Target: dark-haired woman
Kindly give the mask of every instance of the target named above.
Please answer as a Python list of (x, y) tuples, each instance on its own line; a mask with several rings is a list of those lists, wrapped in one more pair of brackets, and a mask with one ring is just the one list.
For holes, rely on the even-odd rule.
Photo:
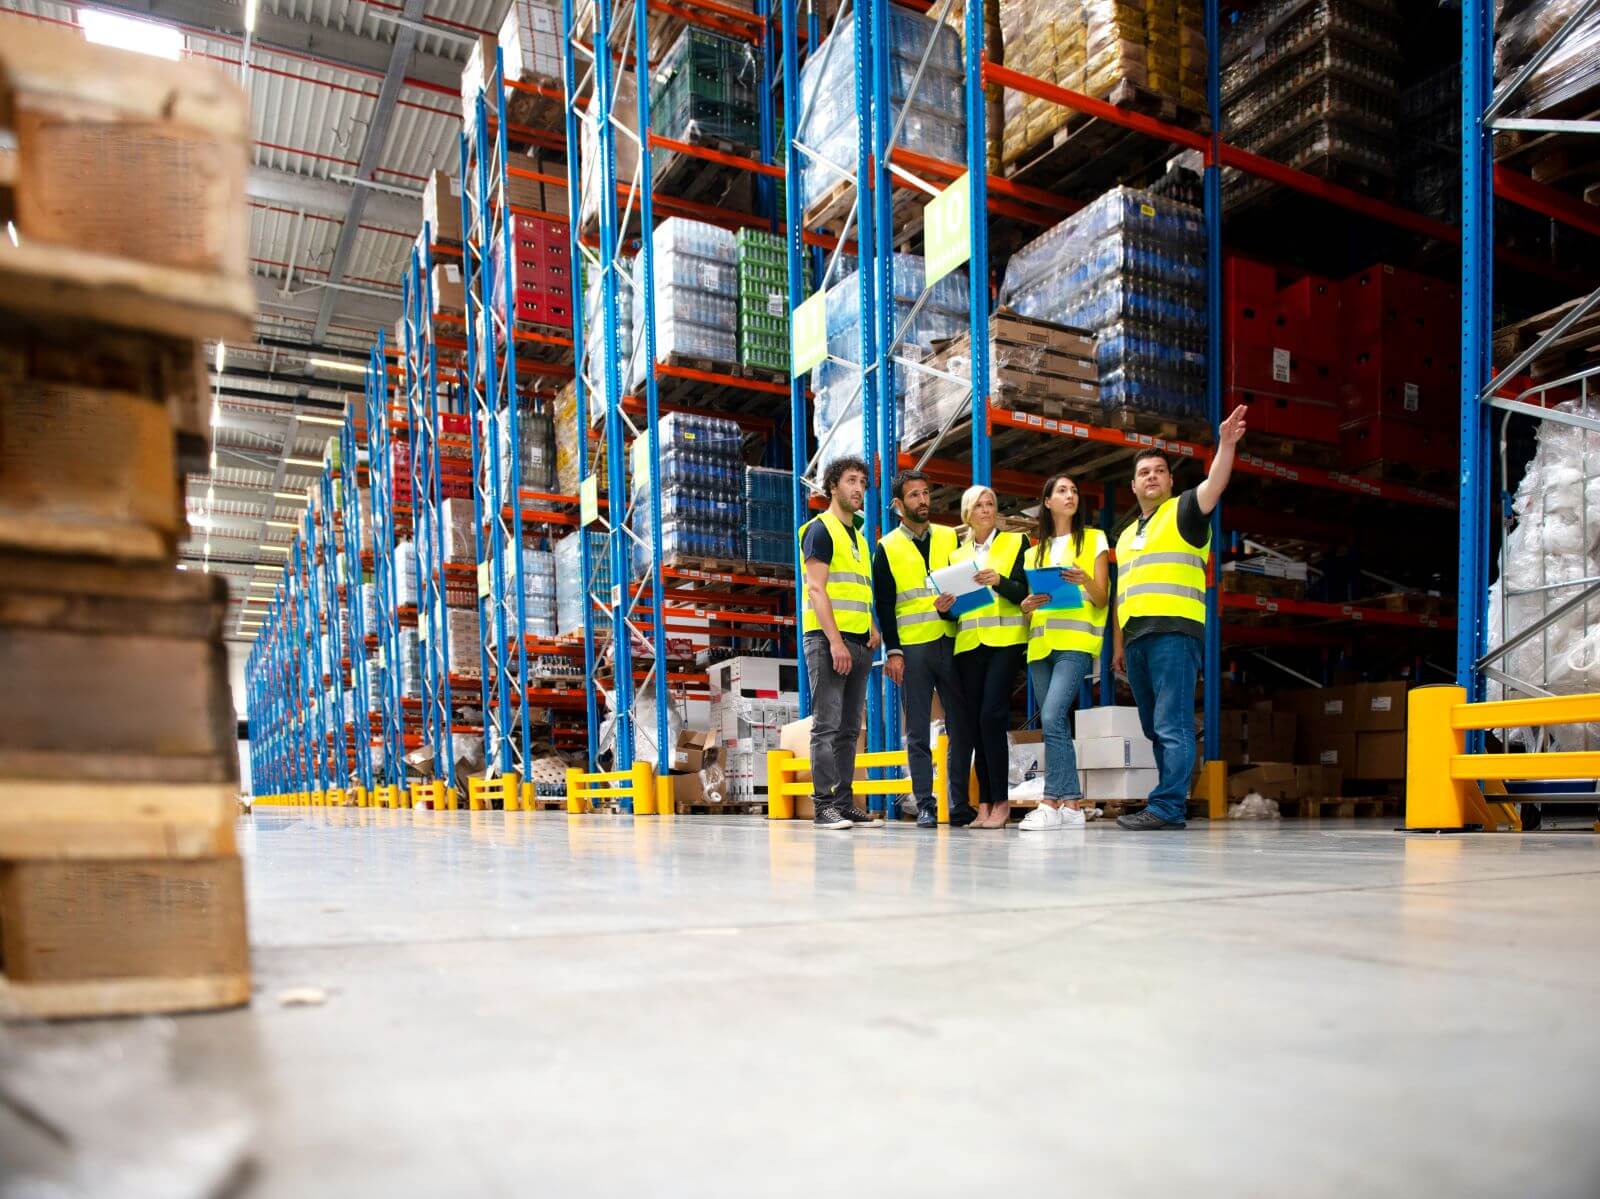
[(1075, 482), (1063, 473), (1048, 478), (1042, 492), (1035, 543), (1025, 553), (1026, 569), (1059, 568), (1061, 579), (1078, 587), (1078, 604), (1072, 608), (1048, 607), (1050, 594), (1032, 593), (1019, 605), (1029, 620), (1027, 659), (1045, 742), (1045, 790), (1039, 806), (1020, 823), (1024, 832), (1084, 827), (1085, 818), (1079, 807), (1082, 796), (1070, 718), (1084, 680), (1090, 677), (1101, 652), (1109, 602), (1109, 558), (1107, 538), (1099, 528), (1088, 528)]

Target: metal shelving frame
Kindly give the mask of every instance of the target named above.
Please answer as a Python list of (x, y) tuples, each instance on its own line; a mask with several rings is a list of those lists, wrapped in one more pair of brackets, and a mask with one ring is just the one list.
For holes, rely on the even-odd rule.
[[(313, 486), (321, 500), (312, 514), (315, 542), (313, 555), (316, 583), (313, 598), (319, 608), (319, 621), (326, 636), (326, 644), (318, 637), (320, 661), (318, 703), (324, 710), (324, 741), (321, 752), (332, 757), (328, 774), (330, 784), (345, 792), (350, 787), (350, 755), (351, 727), (345, 721), (346, 712), (344, 708), (346, 647), (342, 635), (343, 627), (337, 577), (340, 524), (335, 498), (338, 487), (331, 464), (327, 464)], [(334, 698), (332, 713), (326, 712), (329, 688)]]
[(326, 733), (322, 697), (320, 648), (313, 554), (315, 519), (309, 505), (300, 522), (299, 534), (293, 544), (290, 556), (293, 568), (292, 596), (296, 612), (296, 653), (301, 665), (299, 696), (305, 714), (301, 729), (302, 751), (307, 762), (308, 790), (323, 791), (327, 788), (326, 753)]
[(352, 404), (347, 410), (340, 430), (341, 450), (341, 501), (346, 569), (343, 584), (350, 620), (349, 662), (354, 701), (352, 708), (355, 780), (369, 797), (374, 788), (371, 750), (373, 745), (365, 622), (362, 599), (363, 583), (367, 573), (361, 551), (362, 534), (360, 501), (362, 472), (361, 455), (365, 453), (364, 436), (358, 440), (357, 417), (365, 413)]
[[(1491, 424), (1495, 409), (1600, 432), (1600, 421), (1584, 412), (1554, 412), (1544, 406), (1548, 390), (1568, 384), (1586, 398), (1600, 364), (1524, 390), (1517, 386), (1524, 373), (1576, 323), (1600, 306), (1600, 286), (1590, 290), (1524, 352), (1495, 372), (1491, 356), (1494, 284), (1493, 201), (1498, 195), (1600, 237), (1600, 222), (1592, 207), (1493, 163), (1493, 133), (1512, 130), (1594, 135), (1595, 121), (1501, 116), (1515, 105), (1524, 83), (1583, 25), (1600, 12), (1600, 0), (1579, 5), (1513, 77), (1494, 85), (1494, 6), (1491, 0), (1463, 0), (1461, 7), (1461, 202), (1462, 206), (1460, 427), (1461, 443), (1456, 679), (1471, 702), (1484, 699), (1489, 680), (1504, 686), (1507, 697), (1548, 695), (1539, 682), (1517, 678), (1504, 671), (1502, 657), (1561, 617), (1600, 596), (1600, 583), (1589, 582), (1579, 593), (1546, 610), (1541, 618), (1488, 651), (1488, 591), (1497, 547)], [(1469, 738), (1480, 746), (1484, 734), (1475, 731)]]
[(368, 447), (368, 472), (373, 522), (373, 560), (377, 615), (376, 637), (379, 665), (381, 712), (382, 783), (404, 787), (404, 714), (400, 688), (399, 623), (395, 583), (396, 515), (393, 490), (389, 359), (386, 333), (381, 331), (369, 359), (366, 401), (366, 423)]

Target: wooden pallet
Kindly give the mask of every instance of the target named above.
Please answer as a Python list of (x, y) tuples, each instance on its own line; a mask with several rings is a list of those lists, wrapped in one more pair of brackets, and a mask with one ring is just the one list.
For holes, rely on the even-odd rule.
[[(507, 124), (538, 130), (559, 133), (564, 129), (564, 102), (560, 99), (507, 87), (505, 103)], [(562, 88), (562, 82), (558, 80), (535, 80), (558, 90)]]
[[(751, 388), (737, 383), (715, 383), (663, 373), (658, 369), (655, 377), (659, 404), (677, 404), (734, 415), (753, 414), (785, 419), (789, 416), (789, 396)], [(693, 357), (674, 351), (658, 357), (657, 364), (726, 376), (735, 380), (748, 379), (765, 383), (772, 380), (762, 374), (749, 372), (735, 363)], [(630, 394), (642, 398), (646, 391), (642, 381)]]
[[(659, 165), (653, 172), (653, 191), (658, 195), (674, 197), (695, 203), (749, 211), (754, 207), (754, 183), (758, 175), (744, 166), (721, 163), (679, 152), (659, 151), (656, 161)], [(757, 158), (756, 149), (724, 139), (695, 136), (674, 139), (699, 147), (747, 159)]]
[[(841, 179), (830, 186), (805, 212), (803, 223), (806, 229), (841, 230), (856, 205), (856, 188), (849, 180)], [(897, 242), (920, 229), (923, 207), (932, 197), (919, 189), (895, 188), (891, 208), (891, 225)]]
[(733, 815), (766, 816), (767, 804), (765, 800), (727, 800), (719, 802), (696, 801), (690, 802), (679, 801), (675, 805), (676, 813), (680, 815)]
[[(1106, 120), (1069, 111), (1064, 125), (1017, 156), (1005, 169), (1007, 176), (1020, 183), (1074, 195), (1097, 194), (1120, 181), (1156, 170), (1172, 156), (1172, 146)], [(1206, 125), (1205, 114), (1123, 80), (1101, 98), (1117, 107), (1190, 129), (1203, 130)]]
[(1250, 439), (1250, 452), (1266, 459), (1277, 462), (1287, 462), (1320, 467), (1326, 469), (1337, 469), (1341, 461), (1340, 446), (1329, 443), (1270, 435), (1252, 435)]
[(1351, 819), (1356, 818), (1380, 818), (1397, 814), (1401, 801), (1389, 796), (1368, 796), (1364, 797), (1320, 797), (1277, 800), (1281, 815), (1310, 819), (1317, 818)]

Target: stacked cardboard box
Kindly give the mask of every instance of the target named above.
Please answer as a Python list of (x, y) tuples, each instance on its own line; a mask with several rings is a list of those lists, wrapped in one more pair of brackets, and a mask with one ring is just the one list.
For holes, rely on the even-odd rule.
[(1084, 798), (1092, 802), (1113, 801), (1144, 801), (1159, 782), (1152, 742), (1145, 738), (1136, 708), (1105, 706), (1077, 710), (1075, 714), (1076, 749)]
[[(992, 406), (1040, 413), (1047, 417), (1098, 416), (1100, 405), (1095, 336), (1064, 326), (1002, 310), (991, 316), (989, 348)], [(902, 446), (917, 446), (939, 433), (953, 419), (959, 420), (971, 400), (968, 386), (926, 371), (908, 370), (902, 426)], [(964, 334), (951, 339), (935, 341), (926, 365), (948, 375), (967, 380), (971, 374), (971, 335)]]
[(1286, 763), (1295, 761), (1297, 720), (1293, 713), (1275, 710), (1274, 705), (1264, 701), (1247, 710), (1223, 710), (1219, 716), (1220, 754), (1230, 766), (1245, 766), (1263, 763)]
[(1345, 777), (1371, 783), (1401, 781), (1405, 773), (1408, 683), (1395, 681), (1333, 687), (1287, 693), (1279, 699), (1298, 717), (1296, 760), (1340, 769)]
[(728, 797), (753, 800), (766, 799), (768, 751), (780, 748), (783, 728), (797, 720), (799, 708), (797, 660), (743, 656), (726, 660), (710, 666), (711, 728), (719, 739)]
[(15, 140), (15, 169), (0, 179), (0, 210), (14, 220), (18, 237), (0, 256), (0, 678), (0, 1014), (86, 1016), (236, 1005), (249, 999), (249, 972), (241, 870), (232, 834), (238, 796), (235, 732), (222, 640), (226, 592), (217, 576), (175, 571), (186, 463), (207, 457), (202, 339), (251, 337), (244, 195), (248, 110), (242, 93), (216, 69), (87, 45), (73, 33), (0, 17), (0, 140)]
[[(607, 480), (607, 450), (603, 437), (597, 437), (591, 428), (587, 439), (577, 423), (577, 400), (574, 385), (569, 382), (558, 392), (553, 415), (555, 443), (556, 484), (559, 494), (573, 496), (578, 494), (582, 477), (586, 474), (597, 475), (603, 491)], [(590, 413), (595, 411), (593, 395), (589, 397)]]

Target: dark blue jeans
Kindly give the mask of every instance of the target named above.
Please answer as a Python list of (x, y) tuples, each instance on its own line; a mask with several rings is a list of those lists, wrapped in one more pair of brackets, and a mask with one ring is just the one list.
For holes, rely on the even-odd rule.
[(1167, 822), (1184, 822), (1196, 749), (1195, 726), (1195, 690), (1203, 654), (1201, 641), (1183, 633), (1150, 633), (1125, 644), (1127, 673), (1145, 735), (1153, 744), (1159, 777), (1157, 786), (1148, 798), (1148, 810)]
[(1046, 752), (1046, 774), (1044, 798), (1051, 799), (1079, 800), (1082, 794), (1074, 744), (1071, 714), (1078, 700), (1082, 681), (1092, 673), (1095, 661), (1086, 651), (1052, 650), (1047, 657), (1030, 662), (1029, 666), (1035, 698), (1039, 705), (1040, 721)]

